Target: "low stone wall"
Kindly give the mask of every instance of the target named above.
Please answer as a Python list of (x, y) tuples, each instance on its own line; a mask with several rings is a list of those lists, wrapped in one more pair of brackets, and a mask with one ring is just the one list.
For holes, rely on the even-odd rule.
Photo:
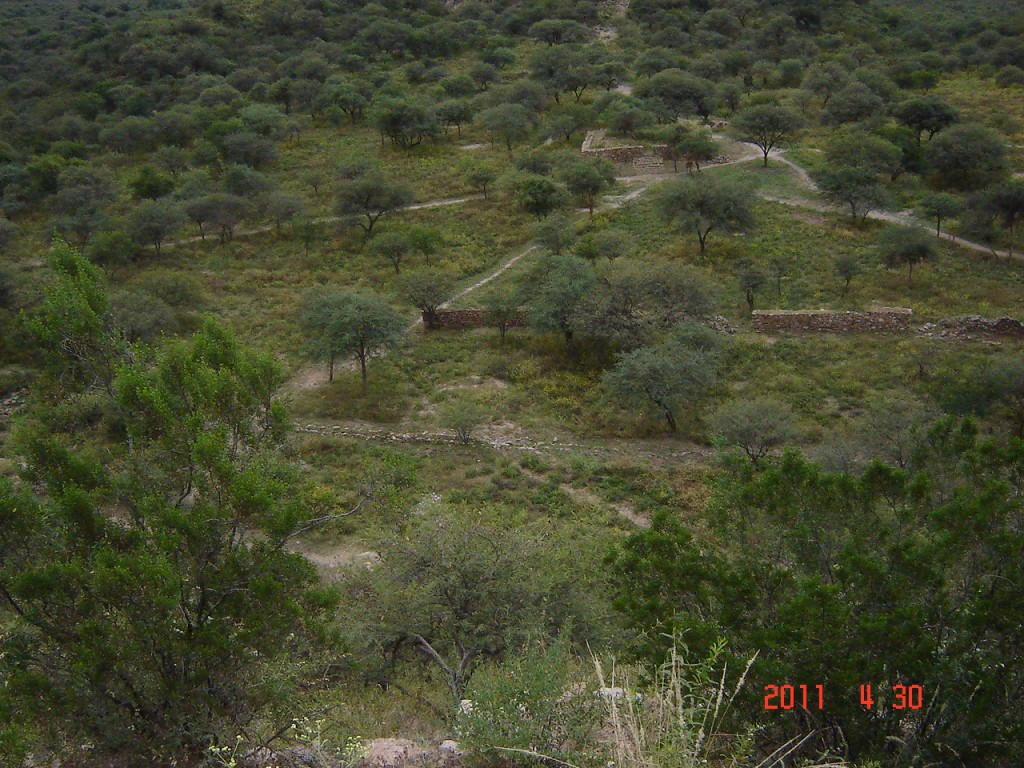
[(784, 310), (754, 311), (752, 315), (752, 328), (758, 332), (799, 332), (804, 331), (842, 333), (885, 333), (910, 331), (913, 314), (912, 309), (900, 308), (883, 308), (865, 312), (818, 310), (808, 310), (788, 311)]
[(640, 145), (604, 148), (594, 149), (586, 148), (581, 151), (584, 155), (603, 158), (617, 164), (630, 164), (643, 157), (649, 156), (663, 159), (667, 148), (666, 145), (654, 145), (648, 148)]
[(993, 319), (974, 315), (948, 318), (924, 325), (917, 332), (922, 335), (949, 338), (1024, 338), (1024, 323), (1014, 318), (1004, 317)]
[[(443, 309), (436, 312), (432, 323), (428, 323), (425, 315), (424, 322), (426, 327), (433, 329), (449, 328), (456, 329), (483, 327), (487, 326), (485, 311), (480, 309)], [(523, 327), (528, 323), (525, 314), (515, 318), (509, 323), (509, 327)]]

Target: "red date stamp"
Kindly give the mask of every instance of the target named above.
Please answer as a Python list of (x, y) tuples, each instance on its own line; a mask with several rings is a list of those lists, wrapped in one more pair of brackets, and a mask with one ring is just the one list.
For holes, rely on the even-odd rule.
[[(821, 711), (825, 710), (825, 697), (824, 686), (820, 684), (810, 686), (806, 685), (769, 684), (765, 686), (764, 707), (765, 711), (802, 709), (807, 710), (815, 709)], [(923, 687), (918, 685), (893, 684), (890, 689), (889, 706), (892, 710), (917, 710), (923, 707)], [(875, 699), (871, 684), (860, 684), (859, 689), (859, 703), (867, 710), (884, 708), (882, 702)]]

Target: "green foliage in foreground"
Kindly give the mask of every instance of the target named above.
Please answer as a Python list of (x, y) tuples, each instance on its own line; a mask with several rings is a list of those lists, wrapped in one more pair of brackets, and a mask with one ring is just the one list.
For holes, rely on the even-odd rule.
[[(201, 754), (207, 745), (253, 725), (257, 717), (288, 694), (310, 658), (308, 641), (323, 637), (324, 620), (333, 601), (306, 560), (282, 550), (284, 542), (305, 519), (296, 473), (274, 450), (284, 434), (283, 412), (275, 397), (283, 373), (273, 358), (240, 347), (232, 336), (211, 320), (191, 339), (169, 343), (156, 351), (120, 346), (118, 360), (98, 359), (114, 370), (109, 382), (83, 377), (66, 382), (64, 398), (72, 409), (97, 405), (109, 432), (102, 460), (89, 449), (90, 434), (60, 429), (62, 405), (39, 403), (14, 436), (25, 482), (0, 481), (0, 603), (14, 622), (0, 638), (0, 706), (15, 724), (30, 723), (43, 744), (90, 741), (101, 756), (111, 750), (137, 756), (139, 763)], [(100, 314), (102, 287), (90, 280), (82, 256), (60, 244), (53, 255), (61, 273), (33, 321), (48, 359), (106, 349), (110, 323)], [(89, 285), (96, 301), (69, 301)], [(55, 315), (54, 306), (71, 306), (78, 317)]]
[[(971, 422), (944, 421), (920, 444), (907, 471), (876, 463), (859, 475), (829, 473), (793, 452), (760, 469), (744, 458), (731, 461), (716, 486), (712, 505), (713, 542), (700, 541), (678, 520), (659, 514), (650, 530), (633, 534), (614, 558), (613, 566), (620, 579), (618, 604), (642, 634), (641, 655), (657, 655), (666, 633), (682, 633), (693, 649), (709, 648), (718, 636), (729, 636), (737, 654), (763, 653), (754, 671), (758, 683), (824, 684), (827, 699), (815, 748), (856, 759), (876, 758), (901, 766), (955, 759), (966, 764), (1000, 764), (1018, 754), (1024, 739), (1018, 691), (1024, 680), (1018, 649), (1024, 639), (1016, 608), (1024, 554), (1019, 487), (1024, 442), (981, 440)], [(894, 685), (923, 685), (925, 708), (909, 712), (892, 709)], [(859, 705), (859, 685), (870, 683), (882, 705), (869, 712)], [(777, 720), (771, 730), (780, 740), (796, 734), (796, 721)]]

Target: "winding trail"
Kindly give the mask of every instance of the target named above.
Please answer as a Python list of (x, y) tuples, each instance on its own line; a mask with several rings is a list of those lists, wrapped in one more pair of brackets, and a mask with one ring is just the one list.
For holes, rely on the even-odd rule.
[[(417, 203), (402, 207), (398, 211), (412, 211), (460, 204), (479, 199), (483, 199), (483, 195), (476, 194), (466, 196), (447, 198)], [(201, 235), (191, 237), (172, 240), (162, 243), (161, 247), (162, 251), (178, 246), (200, 243), (209, 241), (217, 241), (217, 237), (213, 235), (206, 237)], [(235, 231), (231, 239), (274, 232), (280, 228), (275, 225), (271, 224), (256, 227), (246, 228)], [(316, 224), (339, 223), (343, 221), (348, 217), (336, 216), (329, 216), (313, 220)]]

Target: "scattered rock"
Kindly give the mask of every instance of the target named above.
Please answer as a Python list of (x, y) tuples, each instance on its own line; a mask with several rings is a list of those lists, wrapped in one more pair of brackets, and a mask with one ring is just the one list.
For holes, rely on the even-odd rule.
[(923, 325), (916, 331), (920, 335), (934, 337), (966, 340), (1000, 338), (1024, 338), (1024, 323), (1014, 318), (1006, 317), (991, 319), (975, 315), (939, 319), (941, 320)]

